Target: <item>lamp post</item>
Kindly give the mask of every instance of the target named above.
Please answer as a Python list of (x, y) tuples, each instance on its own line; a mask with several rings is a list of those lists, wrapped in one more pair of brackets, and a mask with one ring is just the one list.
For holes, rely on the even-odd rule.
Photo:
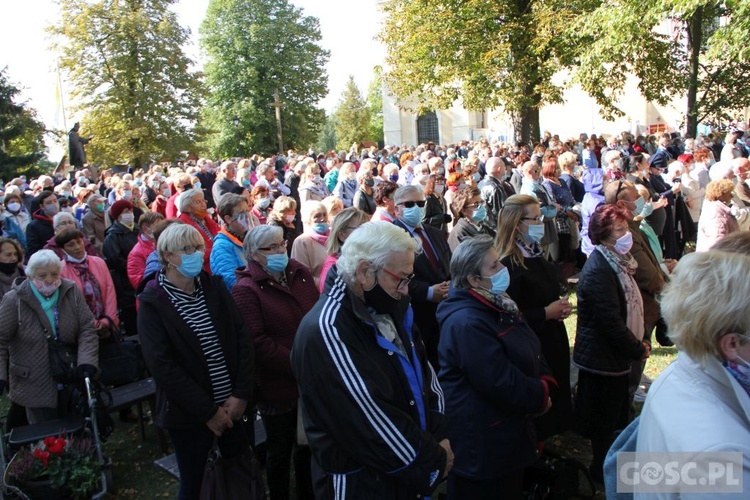
[(235, 130), (235, 134), (237, 138), (237, 157), (239, 158), (241, 155), (239, 132), (238, 128), (239, 126), (240, 121), (239, 116), (235, 115), (232, 120)]

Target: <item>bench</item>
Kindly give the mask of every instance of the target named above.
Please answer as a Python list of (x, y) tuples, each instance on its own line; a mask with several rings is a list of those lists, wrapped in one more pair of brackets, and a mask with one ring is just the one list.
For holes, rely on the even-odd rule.
[[(113, 412), (136, 405), (137, 409), (138, 421), (141, 433), (142, 439), (145, 440), (145, 423), (143, 407), (143, 402), (147, 401), (151, 404), (152, 413), (155, 413), (155, 403), (156, 386), (152, 376), (132, 383), (114, 388), (110, 390), (111, 404), (107, 405), (107, 411)], [(166, 450), (166, 444), (162, 432), (157, 432), (162, 450)]]

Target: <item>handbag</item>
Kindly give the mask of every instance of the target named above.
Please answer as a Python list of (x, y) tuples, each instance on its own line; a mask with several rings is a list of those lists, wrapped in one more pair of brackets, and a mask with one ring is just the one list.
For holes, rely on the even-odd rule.
[(231, 458), (225, 458), (221, 456), (218, 446), (218, 439), (214, 437), (213, 446), (209, 452), (200, 493), (200, 500), (266, 500), (265, 486), (261, 477), (259, 465), (252, 448), (248, 445), (246, 449), (236, 456)]
[(77, 370), (77, 345), (61, 342), (50, 335), (47, 337), (48, 345), (48, 352), (50, 376), (56, 381), (60, 383), (67, 384), (75, 382), (80, 380)]
[(99, 362), (100, 372), (99, 379), (102, 385), (106, 387), (126, 385), (140, 380), (144, 372), (144, 363), (139, 342), (134, 338), (124, 338), (114, 322), (108, 317), (104, 316), (103, 319), (109, 323), (110, 335), (105, 339), (100, 339), (99, 348)]
[(587, 467), (574, 458), (564, 457), (545, 449), (539, 459), (524, 470), (524, 498), (528, 500), (563, 500), (571, 498), (593, 498), (596, 493), (596, 488)]

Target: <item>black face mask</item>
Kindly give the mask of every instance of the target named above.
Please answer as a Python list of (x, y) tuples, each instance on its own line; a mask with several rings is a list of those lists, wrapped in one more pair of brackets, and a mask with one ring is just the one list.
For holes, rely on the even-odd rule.
[(368, 306), (373, 308), (378, 314), (389, 314), (395, 311), (401, 299), (396, 299), (383, 289), (376, 280), (375, 284), (371, 290), (364, 290), (364, 294), (365, 302)]
[(7, 275), (10, 275), (14, 273), (18, 267), (18, 263), (0, 263), (0, 273)]

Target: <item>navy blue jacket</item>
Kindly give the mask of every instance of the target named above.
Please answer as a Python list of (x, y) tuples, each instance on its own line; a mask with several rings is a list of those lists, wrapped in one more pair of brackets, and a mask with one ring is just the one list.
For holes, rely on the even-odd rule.
[(507, 313), (472, 291), (451, 289), (450, 297), (439, 305), (437, 313), (441, 329), (439, 348), (440, 366), (439, 378), (446, 400), (446, 431), (455, 455), (453, 473), (474, 480), (493, 480), (533, 463), (537, 456), (537, 441), (532, 415), (543, 412), (549, 396), (548, 384), (556, 384), (542, 357), (539, 339), (522, 318)]

